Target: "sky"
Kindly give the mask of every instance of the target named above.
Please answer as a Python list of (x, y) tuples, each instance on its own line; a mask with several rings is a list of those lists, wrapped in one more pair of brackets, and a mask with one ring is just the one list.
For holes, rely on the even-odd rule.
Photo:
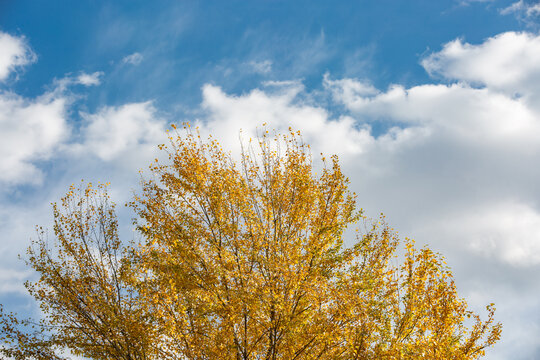
[[(21, 283), (34, 276), (19, 258), (35, 235), (36, 224), (50, 228), (52, 217), (51, 203), (59, 200), (73, 182), (111, 182), (112, 199), (123, 206), (139, 188), (140, 174), (158, 154), (157, 144), (166, 142), (166, 128), (187, 121), (219, 139), (226, 149), (237, 150), (240, 129), (244, 137), (254, 136), (264, 123), (279, 133), (291, 127), (300, 131), (315, 153), (337, 154), (365, 213), (373, 218), (382, 212), (399, 234), (442, 253), (453, 270), (460, 295), (466, 298), (471, 308), (485, 315), (484, 306), (494, 301), (503, 329), (502, 340), (487, 352), (487, 359), (540, 359), (540, 165), (540, 3), (533, 1), (500, 0), (256, 1), (87, 1), (0, 0), (0, 304), (24, 315), (38, 312)], [(136, 236), (131, 227), (132, 212), (119, 205), (121, 232), (128, 239)]]

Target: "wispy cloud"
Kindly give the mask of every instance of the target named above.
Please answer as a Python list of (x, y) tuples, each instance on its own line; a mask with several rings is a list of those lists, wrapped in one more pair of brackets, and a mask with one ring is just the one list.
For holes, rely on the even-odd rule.
[(500, 15), (514, 15), (519, 20), (523, 22), (529, 26), (534, 26), (537, 22), (538, 18), (540, 15), (540, 3), (531, 3), (520, 0), (507, 7), (500, 10)]
[(101, 79), (99, 79), (103, 76), (103, 72), (98, 71), (91, 74), (84, 73), (84, 72), (79, 75), (76, 79), (75, 82), (85, 86), (96, 86), (100, 84), (101, 83)]
[(248, 64), (252, 69), (254, 72), (262, 74), (268, 74), (272, 69), (272, 61), (268, 60), (263, 60), (265, 61), (250, 61)]
[(502, 15), (506, 15), (514, 13), (523, 13), (527, 16), (532, 16), (540, 14), (540, 3), (533, 4), (529, 4), (521, 0), (520, 0), (501, 10), (500, 12)]
[(137, 52), (134, 53), (126, 56), (122, 59), (121, 63), (124, 64), (139, 65), (143, 60), (143, 55)]
[(494, 0), (456, 0), (460, 6), (468, 6), (474, 3), (490, 3), (496, 1)]

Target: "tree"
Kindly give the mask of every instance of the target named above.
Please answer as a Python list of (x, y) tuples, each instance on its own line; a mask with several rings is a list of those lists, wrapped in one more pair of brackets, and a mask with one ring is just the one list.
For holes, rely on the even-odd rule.
[[(466, 301), (458, 297), (456, 287), (443, 258), (426, 247), (418, 249), (406, 238), (400, 265), (397, 256), (400, 240), (383, 219), (371, 223), (355, 207), (355, 198), (335, 156), (322, 162), (321, 174), (316, 176), (309, 149), (294, 132), (272, 138), (266, 133), (244, 148), (238, 163), (213, 140), (204, 141), (186, 125), (186, 135), (170, 136), (170, 146), (160, 145), (168, 153), (169, 163), (155, 162), (150, 168), (154, 177), (143, 182), (141, 194), (130, 203), (138, 215), (136, 223), (143, 240), (123, 247), (116, 232), (117, 222), (104, 187), (76, 192), (73, 187), (63, 201), (63, 212), (54, 207), (56, 245), (48, 248), (42, 235), (30, 251), (29, 264), (40, 274), (40, 281), (26, 285), (48, 316), (38, 327), (37, 333), (19, 331), (16, 315), (3, 314), (4, 338), (10, 346), (3, 353), (20, 358), (45, 358), (39, 352), (59, 353), (54, 349), (67, 348), (77, 354), (96, 359), (383, 359), (477, 359), (500, 338), (501, 325), (494, 323), (494, 304), (487, 306), (487, 321), (467, 309)], [(344, 246), (344, 232), (350, 225), (365, 224), (352, 248)]]
[(3, 314), (0, 324), (2, 331), (1, 341), (12, 346), (2, 350), (5, 355), (19, 359), (64, 359), (57, 350), (70, 349), (74, 355), (82, 355), (95, 359), (124, 359), (128, 360), (151, 359), (158, 354), (151, 345), (154, 338), (154, 329), (134, 286), (129, 281), (129, 253), (122, 247), (117, 230), (118, 225), (114, 209), (106, 192), (106, 186), (102, 184), (95, 188), (90, 184), (80, 190), (71, 185), (68, 193), (61, 200), (61, 205), (53, 204), (55, 242), (50, 245), (42, 228), (38, 228), (38, 238), (28, 250), (27, 264), (39, 274), (39, 281), (24, 284), (28, 291), (37, 301), (46, 317), (40, 321), (20, 320), (12, 314)]

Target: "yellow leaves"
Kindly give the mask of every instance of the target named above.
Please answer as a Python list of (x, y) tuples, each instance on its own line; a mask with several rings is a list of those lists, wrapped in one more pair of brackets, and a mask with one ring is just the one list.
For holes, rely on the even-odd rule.
[[(364, 338), (366, 349), (374, 359), (387, 354), (432, 354), (431, 347), (445, 347), (448, 343), (433, 341), (435, 334), (440, 337), (445, 331), (450, 338), (460, 331), (461, 308), (449, 271), (443, 271), (440, 258), (428, 249), (415, 250), (414, 241), (406, 239), (406, 260), (402, 267), (393, 266), (391, 261), (399, 240), (386, 225), (383, 218), (351, 249), (343, 249), (341, 237), (345, 228), (361, 218), (361, 212), (355, 213), (355, 196), (347, 190), (348, 180), (341, 172), (337, 157), (333, 156), (318, 178), (312, 170), (311, 156), (297, 133), (289, 128), (289, 134), (270, 141), (268, 129), (257, 142), (259, 149), (245, 148), (239, 170), (215, 141), (201, 142), (200, 135), (189, 134), (183, 138), (171, 138), (170, 164), (151, 167), (161, 182), (149, 182), (135, 207), (143, 221), (151, 226), (141, 228), (151, 241), (146, 245), (160, 250), (159, 262), (144, 260), (141, 265), (154, 276), (166, 279), (173, 273), (177, 275), (174, 284), (159, 292), (157, 307), (185, 303), (189, 311), (162, 312), (170, 336), (188, 333), (191, 342), (204, 345), (200, 352), (209, 356), (225, 349), (232, 352), (220, 356), (224, 358), (235, 358), (237, 353), (250, 353), (253, 359), (273, 351), (285, 358), (307, 346), (301, 357), (307, 359), (315, 355), (330, 359), (344, 358), (359, 351), (349, 339)], [(185, 326), (191, 322), (204, 328), (204, 335), (198, 335)], [(271, 333), (281, 337), (279, 345), (275, 344)], [(409, 344), (422, 345), (425, 349), (417, 351)], [(187, 353), (189, 347), (178, 347), (175, 351)]]
[[(382, 217), (371, 223), (356, 210), (355, 195), (348, 188), (349, 180), (342, 172), (336, 155), (325, 161), (319, 176), (313, 170), (311, 154), (298, 133), (289, 128), (288, 134), (271, 137), (266, 129), (260, 138), (244, 148), (238, 164), (212, 138), (205, 142), (197, 131), (184, 124), (184, 136), (170, 136), (170, 145), (157, 146), (168, 153), (168, 163), (162, 163), (157, 159), (149, 166), (154, 177), (142, 183), (142, 192), (129, 204), (139, 217), (136, 223), (143, 242), (127, 245), (118, 238), (116, 217), (104, 184), (71, 187), (59, 205), (53, 204), (56, 243), (51, 247), (40, 237), (29, 251), (29, 264), (41, 275), (37, 283), (29, 283), (28, 289), (41, 305), (51, 321), (42, 327), (54, 335), (46, 341), (21, 340), (19, 350), (39, 352), (40, 348), (57, 344), (71, 348), (77, 354), (96, 359), (298, 359), (476, 359), (500, 338), (501, 326), (494, 323), (494, 305), (487, 305), (488, 317), (485, 321), (468, 310), (465, 301), (459, 298), (452, 276), (443, 258), (426, 247), (419, 250), (411, 239), (404, 240), (403, 261), (398, 263), (399, 239)], [(366, 233), (357, 232), (357, 242), (351, 249), (343, 246), (343, 231), (360, 220), (365, 221)], [(14, 329), (14, 319), (0, 315), (0, 325), (23, 338)]]

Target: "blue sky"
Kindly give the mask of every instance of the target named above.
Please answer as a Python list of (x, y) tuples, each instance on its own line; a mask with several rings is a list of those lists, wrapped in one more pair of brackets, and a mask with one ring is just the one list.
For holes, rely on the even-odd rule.
[[(156, 144), (165, 141), (164, 131), (170, 123), (191, 122), (222, 140), (223, 145), (236, 150), (239, 129), (249, 136), (264, 122), (278, 131), (292, 127), (300, 129), (316, 153), (338, 154), (362, 207), (373, 217), (382, 211), (399, 232), (444, 253), (453, 268), (460, 293), (480, 312), (485, 304), (495, 302), (504, 327), (502, 341), (488, 352), (488, 359), (531, 359), (540, 357), (540, 282), (535, 278), (540, 268), (540, 110), (540, 3), (526, 0), (354, 1), (82, 1), (0, 0), (0, 265), (0, 302), (22, 313), (36, 313), (20, 285), (30, 275), (16, 256), (24, 252), (36, 224), (47, 226), (51, 222), (50, 202), (57, 201), (71, 183), (81, 180), (110, 182), (113, 195), (120, 205), (129, 200), (139, 181), (138, 172), (156, 156)], [(132, 237), (130, 212), (120, 209), (124, 237)]]
[[(430, 51), (438, 50), (442, 43), (462, 36), (469, 42), (475, 43), (495, 34), (521, 27), (514, 17), (497, 14), (505, 2), (475, 3), (466, 6), (454, 1), (407, 1), (385, 0), (375, 2), (344, 2), (339, 6), (326, 2), (300, 1), (259, 1), (249, 5), (236, 1), (193, 2), (113, 2), (31, 1), (2, 1), (0, 16), (3, 31), (28, 38), (39, 60), (25, 71), (25, 75), (12, 88), (22, 95), (35, 96), (55, 78), (62, 78), (67, 73), (103, 71), (108, 75), (101, 86), (88, 94), (90, 104), (95, 106), (153, 99), (168, 109), (172, 103), (185, 102), (188, 107), (200, 100), (200, 87), (208, 82), (217, 84), (229, 92), (239, 93), (257, 86), (263, 80), (279, 80), (302, 79), (307, 87), (318, 87), (325, 71), (336, 77), (366, 77), (380, 88), (396, 82), (412, 85), (426, 81), (426, 73), (418, 64), (420, 58)], [(121, 69), (122, 58), (134, 53), (140, 53), (144, 60), (136, 69)], [(272, 61), (272, 71), (265, 74), (256, 73), (247, 63)]]

